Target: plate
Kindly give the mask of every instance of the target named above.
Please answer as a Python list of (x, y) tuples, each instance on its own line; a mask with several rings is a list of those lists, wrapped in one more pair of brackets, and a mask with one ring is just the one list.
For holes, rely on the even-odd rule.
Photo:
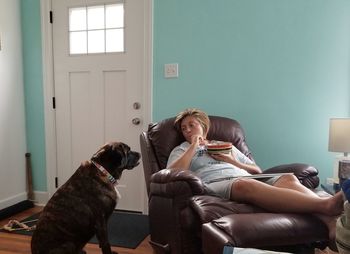
[(207, 152), (210, 153), (214, 154), (221, 153), (229, 153), (231, 151), (232, 147), (232, 143), (228, 142), (221, 142), (217, 141), (219, 142), (215, 142), (207, 144)]

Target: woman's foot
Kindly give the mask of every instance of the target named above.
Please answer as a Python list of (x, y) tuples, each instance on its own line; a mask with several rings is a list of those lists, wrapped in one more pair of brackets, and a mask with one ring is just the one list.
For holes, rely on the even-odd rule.
[(327, 199), (327, 203), (325, 212), (324, 214), (331, 216), (337, 216), (341, 214), (344, 210), (344, 202), (343, 193), (340, 191), (333, 196)]

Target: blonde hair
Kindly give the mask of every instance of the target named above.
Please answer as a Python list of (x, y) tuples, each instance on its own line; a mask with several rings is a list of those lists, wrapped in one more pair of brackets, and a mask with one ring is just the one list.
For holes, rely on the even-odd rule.
[(201, 110), (194, 108), (188, 108), (181, 112), (177, 114), (177, 115), (174, 122), (175, 127), (180, 131), (181, 131), (181, 124), (184, 118), (185, 118), (188, 116), (192, 116), (196, 118), (200, 124), (203, 129), (203, 131), (206, 135), (208, 133), (210, 126), (210, 122), (209, 118), (207, 114)]

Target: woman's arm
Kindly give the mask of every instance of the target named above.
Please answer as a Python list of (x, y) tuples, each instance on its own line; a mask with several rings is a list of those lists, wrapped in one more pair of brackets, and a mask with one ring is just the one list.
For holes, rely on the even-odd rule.
[(231, 164), (239, 168), (246, 170), (248, 173), (253, 174), (262, 173), (262, 171), (258, 165), (254, 164), (248, 164), (238, 161), (232, 153), (226, 154), (220, 153), (218, 154), (212, 154), (211, 156), (215, 159), (217, 160), (226, 162)]
[[(247, 171), (247, 172), (251, 174), (255, 174), (262, 173), (262, 171), (258, 165), (254, 164), (245, 164), (240, 162), (236, 160), (236, 166)], [(235, 165), (234, 163), (233, 165)]]
[(197, 136), (192, 137), (192, 141), (188, 149), (181, 155), (175, 160), (168, 165), (167, 164), (167, 168), (171, 169), (184, 170), (188, 170), (190, 166), (191, 161), (196, 152), (196, 150), (200, 143), (203, 139), (201, 136)]

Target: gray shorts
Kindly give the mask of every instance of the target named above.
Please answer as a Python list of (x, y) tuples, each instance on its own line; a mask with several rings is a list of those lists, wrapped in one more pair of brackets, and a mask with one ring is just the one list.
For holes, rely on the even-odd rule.
[[(205, 184), (208, 188), (211, 191), (215, 194), (221, 197), (226, 199), (230, 199), (231, 195), (231, 191), (232, 185), (240, 177), (234, 177), (232, 178)], [(273, 186), (275, 183), (281, 176), (273, 176), (275, 177), (262, 178), (254, 179), (256, 180)]]

